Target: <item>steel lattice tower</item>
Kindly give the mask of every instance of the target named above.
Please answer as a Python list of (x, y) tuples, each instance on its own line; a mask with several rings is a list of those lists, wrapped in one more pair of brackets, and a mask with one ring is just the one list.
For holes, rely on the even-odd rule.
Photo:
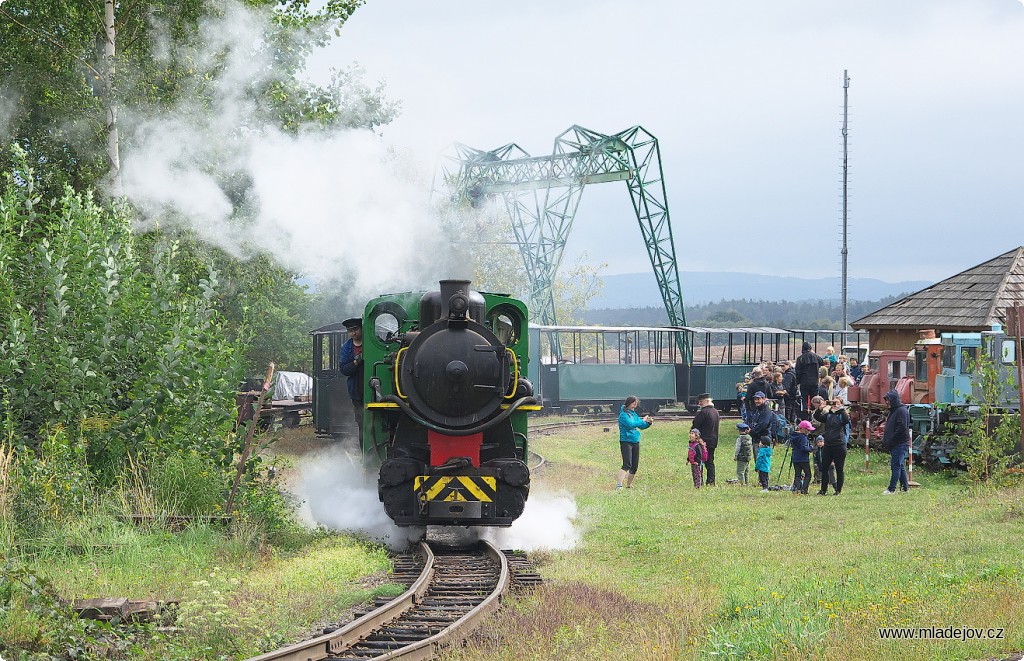
[[(640, 125), (612, 135), (606, 135), (575, 125), (556, 137), (552, 155), (533, 157), (514, 143), (487, 152), (456, 143), (455, 154), (442, 162), (442, 176), (453, 208), (469, 203), (475, 208), (484, 196), (501, 194), (508, 211), (530, 286), (530, 303), (542, 324), (552, 325), (556, 323), (552, 287), (584, 188), (588, 184), (625, 180), (671, 325), (685, 326), (685, 316), (658, 141)], [(678, 333), (680, 348), (687, 361), (691, 355), (685, 333)]]

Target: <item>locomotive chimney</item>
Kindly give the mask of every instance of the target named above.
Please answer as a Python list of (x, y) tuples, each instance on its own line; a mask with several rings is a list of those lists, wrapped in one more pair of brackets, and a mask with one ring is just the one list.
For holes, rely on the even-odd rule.
[(439, 284), (440, 286), (441, 298), (444, 314), (447, 315), (449, 302), (451, 301), (452, 297), (459, 293), (465, 296), (468, 300), (471, 282), (470, 280), (456, 280), (441, 280)]
[(456, 316), (470, 318), (478, 322), (482, 321), (486, 308), (486, 304), (482, 295), (475, 291), (471, 291), (471, 280), (451, 280), (439, 281), (440, 291), (429, 292), (422, 297), (420, 303), (420, 320), (424, 327), (439, 320), (448, 318), (453, 311), (450, 307), (454, 298)]

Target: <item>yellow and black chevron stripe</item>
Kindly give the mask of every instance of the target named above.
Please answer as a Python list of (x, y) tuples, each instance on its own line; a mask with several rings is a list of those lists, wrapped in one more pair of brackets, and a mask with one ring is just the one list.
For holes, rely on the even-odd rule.
[(415, 476), (414, 487), (420, 501), (446, 501), (450, 502), (463, 501), (493, 502), (496, 497), (496, 478), (489, 476)]

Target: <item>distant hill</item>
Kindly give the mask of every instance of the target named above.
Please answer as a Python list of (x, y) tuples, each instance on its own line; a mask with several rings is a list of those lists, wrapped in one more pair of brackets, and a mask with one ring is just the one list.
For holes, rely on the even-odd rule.
[[(805, 301), (841, 301), (840, 277), (812, 279), (732, 272), (680, 272), (683, 305), (695, 305), (735, 299)], [(619, 308), (658, 307), (664, 305), (654, 274), (650, 272), (600, 276), (604, 283), (603, 292), (589, 302), (588, 309), (615, 309)], [(870, 278), (848, 278), (847, 300), (877, 300), (888, 297), (912, 293), (934, 284), (928, 281), (887, 282)]]

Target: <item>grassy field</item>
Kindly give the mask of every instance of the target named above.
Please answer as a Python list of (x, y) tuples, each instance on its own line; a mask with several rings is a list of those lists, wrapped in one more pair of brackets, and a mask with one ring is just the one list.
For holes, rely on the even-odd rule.
[[(496, 626), (448, 655), (448, 659), (602, 659), (775, 658), (874, 659), (887, 657), (949, 659), (999, 658), (1024, 647), (1024, 489), (974, 490), (948, 474), (916, 473), (923, 486), (904, 496), (880, 496), (888, 478), (887, 455), (878, 454), (867, 473), (860, 452), (852, 453), (843, 496), (822, 498), (723, 484), (733, 473), (729, 422), (718, 460), (720, 486), (695, 491), (684, 459), (687, 422), (660, 422), (643, 433), (641, 470), (634, 489), (614, 491), (614, 476), (620, 462), (615, 427), (589, 427), (536, 438), (533, 445), (549, 462), (534, 479), (535, 493), (569, 493), (576, 500), (581, 541), (573, 550), (533, 552), (547, 583), (531, 596), (506, 602)], [(175, 633), (141, 633), (119, 650), (118, 658), (161, 659), (241, 658), (311, 633), (353, 604), (398, 589), (384, 583), (389, 560), (383, 548), (341, 535), (310, 534), (287, 552), (266, 547), (242, 526), (227, 530), (201, 525), (176, 533), (135, 528), (99, 514), (47, 539), (32, 540), (29, 552), (0, 549), (0, 556), (23, 557), (65, 597), (124, 596), (134, 599), (181, 600)], [(942, 627), (1004, 627), (1005, 640), (882, 641), (878, 626)], [(39, 609), (28, 611), (16, 601), (0, 608), (0, 649), (33, 649), (43, 628)], [(280, 455), (300, 455), (320, 446), (308, 434), (295, 432), (274, 448)], [(771, 479), (776, 483), (781, 456), (777, 456)]]
[[(949, 474), (914, 473), (921, 486), (907, 495), (881, 496), (888, 481), (888, 455), (876, 454), (867, 472), (860, 452), (851, 453), (843, 495), (835, 497), (802, 496), (785, 492), (760, 493), (760, 489), (723, 483), (734, 474), (731, 423), (723, 422), (724, 438), (717, 460), (720, 486), (695, 490), (685, 460), (686, 422), (665, 422), (643, 432), (640, 470), (634, 489), (616, 492), (613, 487), (619, 460), (617, 432), (593, 428), (538, 438), (533, 447), (552, 463), (534, 480), (534, 489), (574, 493), (580, 512), (581, 542), (576, 549), (534, 555), (541, 561), (546, 587), (502, 610), (503, 635), (474, 638), (469, 646), (449, 656), (453, 659), (668, 659), (705, 657), (864, 659), (894, 658), (969, 659), (999, 657), (1024, 648), (1024, 489), (973, 490)], [(1004, 640), (880, 640), (878, 627), (1003, 627)], [(773, 464), (772, 483), (777, 483), (781, 451)]]

